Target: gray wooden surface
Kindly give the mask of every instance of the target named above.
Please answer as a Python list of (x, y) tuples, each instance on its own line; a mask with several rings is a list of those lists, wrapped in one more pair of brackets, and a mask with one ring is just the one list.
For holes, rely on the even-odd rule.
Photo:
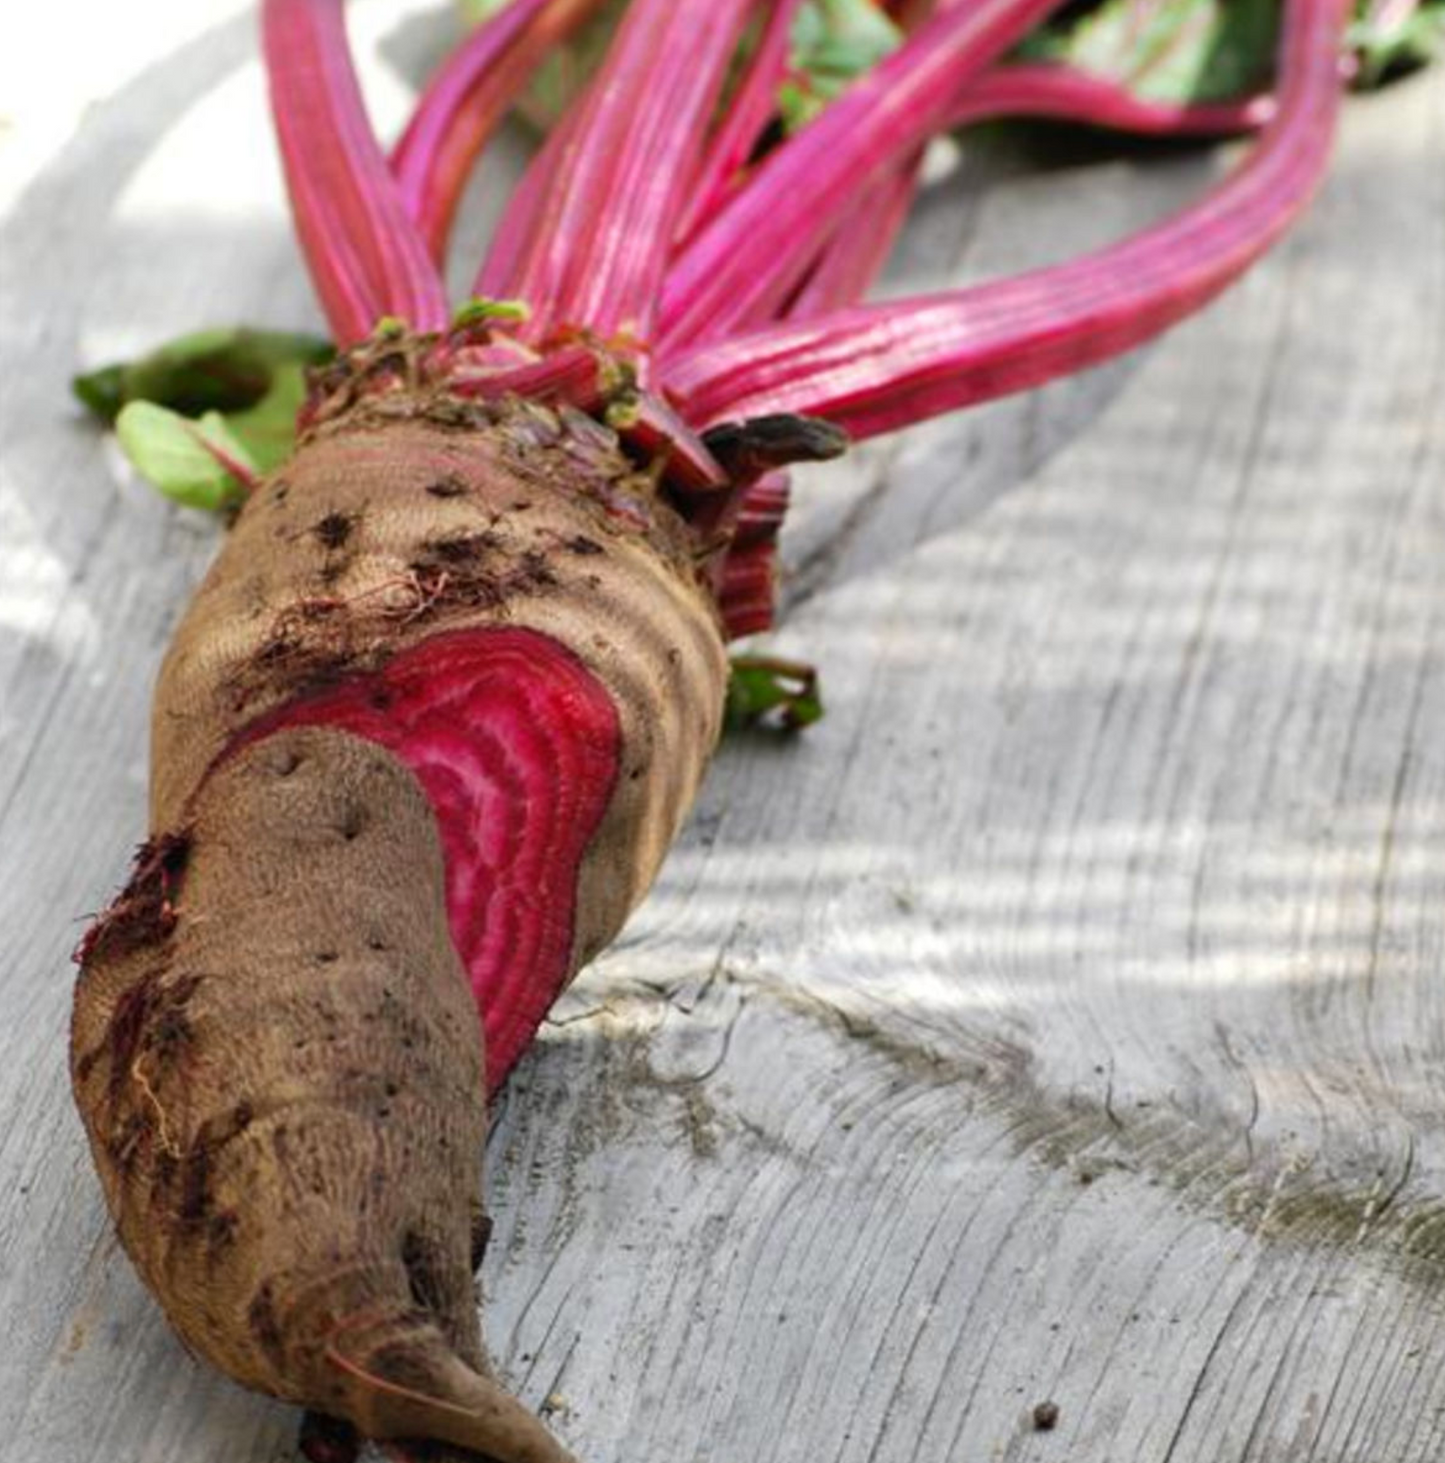
[[(1074, 383), (915, 431), (807, 481), (789, 539), (791, 615), (777, 645), (823, 666), (831, 714), (802, 740), (729, 745), (659, 887), (620, 945), (583, 979), (515, 1077), (496, 1117), (489, 1185), (498, 1228), (485, 1276), (489, 1333), (506, 1376), (593, 1463), (1434, 1463), (1445, 1454), (1445, 94), (1439, 74), (1352, 106), (1332, 183), (1302, 230), (1238, 291), (1167, 341)], [(267, 1463), (292, 1457), (295, 1415), (206, 1374), (172, 1340), (116, 1250), (71, 1110), (64, 1068), (70, 947), (141, 834), (149, 677), (216, 530), (139, 489), (64, 396), (68, 371), (204, 321), (314, 319), (285, 228), (246, 10), (234, 0), (155, 0), (96, 17), (98, 58), (63, 66), (79, 22), (59, 5), (6, 47), (11, 73), (59, 85), (0, 130), (3, 429), (0, 543), (0, 1456), (15, 1463)], [(1114, 234), (1200, 187), (1220, 162), (1197, 154), (1139, 163), (1082, 155), (1030, 171), (1016, 150), (969, 154), (924, 204), (892, 284), (973, 278)], [(355, 9), (379, 109), (389, 119), (446, 27), (436, 8), (366, 3)], [(1031, 1409), (1055, 1402), (1058, 1427), (1035, 1432)]]

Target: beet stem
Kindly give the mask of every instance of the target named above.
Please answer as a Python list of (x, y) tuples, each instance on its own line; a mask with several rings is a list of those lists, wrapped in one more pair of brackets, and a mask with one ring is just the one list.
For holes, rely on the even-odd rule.
[(514, 277), (499, 285), (495, 269), (483, 268), (488, 290), (527, 301), (535, 313), (528, 334), (540, 339), (558, 325), (577, 324), (601, 334), (649, 337), (683, 197), (696, 174), (704, 138), (754, 0), (633, 0), (598, 76), (576, 106), (578, 122), (568, 133), (527, 250)]
[[(1068, 65), (1004, 65), (967, 84), (948, 125), (954, 129), (1005, 118), (1047, 118), (1132, 134), (1159, 137), (1214, 137), (1254, 131), (1267, 124), (1276, 111), (1273, 96), (1259, 94), (1236, 102), (1176, 105), (1137, 98), (1126, 87)], [(817, 264), (784, 310), (785, 319), (806, 320), (856, 303), (863, 298), (887, 262), (916, 196), (921, 152), (894, 174), (873, 184), (821, 254)]]
[(487, 298), (504, 298), (522, 274), (525, 262), (532, 250), (548, 199), (548, 191), (564, 157), (570, 149), (580, 120), (578, 108), (573, 107), (551, 130), (510, 197), (473, 287), (475, 295)]
[(677, 234), (680, 239), (687, 239), (716, 214), (733, 191), (760, 140), (777, 113), (779, 91), (788, 74), (794, 23), (804, 0), (781, 0), (774, 6), (758, 46), (737, 93), (709, 143), (700, 172)]
[(601, 0), (515, 0), (472, 32), (445, 61), (427, 85), (390, 159), (407, 212), (419, 224), (433, 258), (442, 260), (456, 210), (473, 163), (549, 48), (562, 41), (599, 8)]
[(1277, 115), (1244, 165), (1204, 198), (1165, 222), (1077, 260), (986, 285), (841, 312), (816, 321), (773, 327), (690, 352), (668, 363), (666, 382), (691, 421), (702, 427), (727, 417), (789, 412), (826, 417), (861, 439), (959, 407), (1038, 385), (1132, 348), (1186, 316), (1222, 290), (1279, 238), (1312, 197), (1328, 160), (1341, 94), (1338, 59), (1346, 0), (1292, 0), (1287, 8)]
[(1115, 131), (1158, 137), (1218, 137), (1253, 131), (1267, 125), (1277, 111), (1273, 97), (1260, 94), (1234, 102), (1174, 104), (1140, 98), (1120, 84), (1069, 65), (1017, 64), (1000, 67), (971, 83), (956, 103), (949, 127), (961, 127), (1005, 117), (1057, 119)]
[(443, 283), (410, 216), (372, 131), (346, 42), (342, 0), (264, 0), (263, 45), (276, 129), (299, 237), (326, 316), (339, 343), (346, 346), (367, 337), (382, 317), (401, 318), (418, 331), (442, 330), (449, 321)]
[(722, 337), (750, 318), (772, 313), (792, 292), (821, 247), (847, 215), (863, 187), (906, 158), (947, 123), (961, 84), (1018, 40), (1059, 4), (1059, 0), (981, 0), (940, 14), (765, 160), (749, 181), (686, 248), (667, 275), (660, 317), (659, 348), (664, 356)]

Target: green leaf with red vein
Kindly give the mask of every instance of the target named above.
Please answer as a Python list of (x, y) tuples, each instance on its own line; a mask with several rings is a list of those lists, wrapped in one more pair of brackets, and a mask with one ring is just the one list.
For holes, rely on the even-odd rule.
[(235, 506), (251, 480), (278, 467), (294, 451), (297, 415), (306, 397), (306, 369), (330, 360), (334, 353), (330, 343), (315, 336), (237, 328), (198, 331), (170, 342), (134, 362), (114, 364), (74, 379), (74, 393), (102, 419), (116, 424), (121, 446), (139, 473), (175, 502), (212, 511), (227, 511)]
[(169, 498), (186, 506), (212, 511), (224, 511), (239, 506), (257, 469), (220, 414), (211, 411), (195, 422), (167, 408), (144, 402), (131, 402), (120, 411), (115, 425), (120, 444), (137, 471)]

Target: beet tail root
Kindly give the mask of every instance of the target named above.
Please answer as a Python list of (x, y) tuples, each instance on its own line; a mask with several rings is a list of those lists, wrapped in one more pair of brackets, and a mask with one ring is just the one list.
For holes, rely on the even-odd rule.
[(426, 795), (412, 774), (381, 746), (331, 729), (295, 728), (247, 745), (205, 781), (185, 830), (164, 841), (165, 857), (145, 860), (128, 895), (129, 917), (97, 927), (76, 992), (72, 1067), (77, 1096), (121, 1240), (189, 1347), (245, 1384), (347, 1420), (371, 1437), (431, 1436), (483, 1449), (503, 1463), (558, 1463), (568, 1455), (486, 1375), (471, 1274), (485, 1125), (481, 1023), (448, 931), (442, 850)]
[(340, 1387), (337, 1408), (367, 1437), (384, 1440), (422, 1438), (447, 1442), (504, 1463), (573, 1463), (573, 1456), (563, 1448), (541, 1422), (483, 1372), (469, 1366), (458, 1357), (438, 1328), (424, 1319), (405, 1314), (341, 1328), (326, 1353)]

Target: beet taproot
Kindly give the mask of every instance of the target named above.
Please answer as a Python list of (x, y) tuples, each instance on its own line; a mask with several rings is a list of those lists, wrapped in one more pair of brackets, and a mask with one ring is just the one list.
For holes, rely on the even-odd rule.
[(314, 427), (285, 471), (251, 497), (177, 634), (160, 675), (155, 710), (154, 838), (126, 889), (85, 941), (75, 1003), (73, 1073), (76, 1096), (122, 1241), (187, 1346), (245, 1384), (353, 1423), (365, 1436), (443, 1438), (510, 1463), (566, 1457), (542, 1426), (486, 1376), (471, 1277), (480, 1201), (486, 1089), (501, 1080), (574, 970), (612, 938), (650, 879), (690, 802), (719, 730), (726, 670), (720, 621), (679, 519), (604, 430), (534, 404), (458, 407), (391, 399), (353, 403)]

